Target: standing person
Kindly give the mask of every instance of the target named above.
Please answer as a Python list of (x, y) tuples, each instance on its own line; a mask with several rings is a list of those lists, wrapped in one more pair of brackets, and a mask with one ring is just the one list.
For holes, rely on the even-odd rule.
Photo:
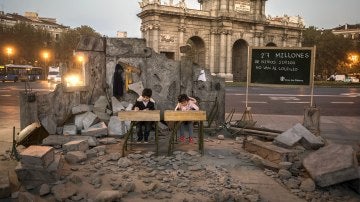
[[(133, 110), (137, 111), (141, 110), (145, 111), (146, 110), (155, 110), (155, 101), (151, 98), (152, 94), (152, 90), (148, 88), (145, 88), (142, 92), (142, 94), (136, 101), (133, 107)], [(150, 131), (152, 126), (152, 122), (148, 121), (140, 121), (136, 123), (137, 133), (138, 138), (137, 141), (138, 143), (142, 141), (144, 138), (144, 143), (148, 143), (148, 139)]]
[[(175, 111), (179, 110), (179, 111), (198, 110), (199, 110), (199, 108), (196, 104), (196, 99), (189, 97), (185, 94), (182, 94), (178, 96), (178, 103), (176, 107), (175, 106)], [(189, 143), (193, 143), (194, 142), (193, 137), (193, 122), (189, 121), (186, 121), (181, 123), (180, 128), (178, 132), (179, 136), (179, 141), (181, 142), (185, 142), (185, 130), (187, 130), (189, 138), (188, 139)]]

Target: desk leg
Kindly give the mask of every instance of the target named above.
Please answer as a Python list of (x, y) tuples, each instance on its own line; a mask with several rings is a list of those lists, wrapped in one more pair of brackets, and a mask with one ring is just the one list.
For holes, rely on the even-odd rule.
[(155, 137), (156, 151), (156, 155), (158, 155), (159, 146), (158, 131), (158, 122), (155, 122)]
[(127, 150), (127, 143), (130, 135), (132, 135), (134, 124), (135, 126), (134, 122), (131, 122), (129, 131), (126, 133), (124, 140), (122, 151), (122, 157), (126, 156), (125, 155), (125, 151)]
[(174, 128), (171, 134), (169, 141), (168, 150), (168, 154), (169, 156), (172, 155), (173, 150), (174, 146), (175, 139), (174, 141), (174, 139), (176, 135), (178, 129), (181, 124), (181, 122), (177, 122), (176, 124), (175, 122)]
[(199, 150), (202, 155), (204, 155), (204, 141), (203, 126), (203, 121), (200, 121), (199, 132)]

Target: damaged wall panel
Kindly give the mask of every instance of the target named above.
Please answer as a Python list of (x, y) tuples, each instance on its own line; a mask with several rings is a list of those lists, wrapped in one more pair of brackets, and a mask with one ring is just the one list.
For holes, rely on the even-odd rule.
[[(156, 102), (156, 108), (163, 111), (164, 110), (174, 109), (177, 102), (177, 96), (183, 92), (197, 99), (202, 110), (206, 110), (208, 116), (213, 112), (214, 123), (223, 123), (225, 114), (225, 82), (223, 78), (211, 76), (209, 70), (191, 62), (185, 58), (180, 61), (168, 60), (165, 55), (156, 53), (151, 49), (147, 47), (144, 39), (126, 38), (102, 38), (86, 37), (81, 39), (77, 53), (84, 56), (85, 82), (86, 86), (80, 89), (71, 90), (63, 85), (58, 85), (54, 92), (47, 94), (39, 95), (35, 102), (37, 107), (32, 109), (34, 113), (39, 120), (51, 117), (58, 126), (62, 126), (71, 114), (72, 107), (82, 104), (88, 104), (93, 105), (100, 96), (106, 96), (110, 101), (113, 94), (113, 83), (115, 68), (117, 64), (121, 65), (124, 71), (121, 78), (124, 84), (124, 88), (122, 94), (116, 96), (119, 101), (125, 101), (130, 103), (134, 103), (142, 88), (151, 88), (153, 91), (153, 98)], [(25, 117), (21, 117), (22, 128), (36, 119), (25, 114)], [(197, 80), (202, 70), (204, 70), (206, 81), (201, 81)], [(23, 112), (30, 107), (26, 105), (22, 105)]]

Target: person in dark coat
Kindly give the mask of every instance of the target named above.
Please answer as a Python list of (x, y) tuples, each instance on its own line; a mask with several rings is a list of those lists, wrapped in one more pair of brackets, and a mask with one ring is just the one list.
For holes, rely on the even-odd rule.
[[(133, 107), (133, 110), (137, 111), (142, 110), (155, 110), (155, 101), (151, 98), (152, 94), (152, 90), (148, 88), (145, 88), (142, 92), (142, 94), (136, 101)], [(152, 122), (146, 121), (138, 121), (136, 125), (137, 131), (137, 135), (138, 137), (137, 142), (141, 142), (144, 138), (144, 143), (148, 143), (148, 139), (150, 131), (152, 126)]]

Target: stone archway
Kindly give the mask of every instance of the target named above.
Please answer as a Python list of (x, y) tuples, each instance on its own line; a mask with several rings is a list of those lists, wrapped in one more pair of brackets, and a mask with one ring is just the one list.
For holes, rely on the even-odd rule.
[(277, 45), (275, 43), (271, 42), (270, 42), (266, 44), (266, 47), (277, 47)]
[(191, 49), (187, 54), (186, 52), (186, 57), (188, 58), (194, 63), (198, 64), (199, 66), (204, 68), (206, 64), (205, 63), (205, 44), (203, 40), (199, 37), (198, 36), (194, 36), (190, 38), (189, 38), (187, 42), (191, 47)]
[(232, 63), (233, 77), (233, 81), (237, 82), (242, 81), (246, 81), (247, 73), (248, 50), (248, 43), (244, 40), (240, 39), (235, 42), (232, 49)]

